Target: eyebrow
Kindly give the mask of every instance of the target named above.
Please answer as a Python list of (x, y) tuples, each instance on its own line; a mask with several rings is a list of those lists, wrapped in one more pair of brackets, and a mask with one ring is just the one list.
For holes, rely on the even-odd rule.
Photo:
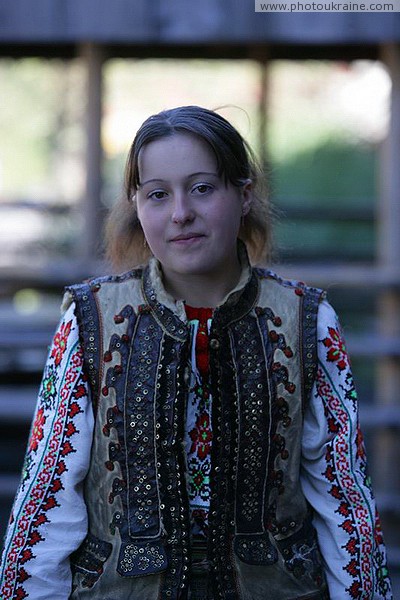
[[(218, 177), (218, 174), (214, 172), (196, 172), (187, 176), (188, 180), (201, 175), (205, 175)], [(167, 180), (156, 178), (155, 179), (151, 179), (139, 184), (140, 186), (141, 187), (149, 183), (164, 182)]]

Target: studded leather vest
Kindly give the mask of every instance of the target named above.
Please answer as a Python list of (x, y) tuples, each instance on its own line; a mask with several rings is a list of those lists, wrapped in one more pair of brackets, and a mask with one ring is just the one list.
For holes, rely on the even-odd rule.
[[(95, 426), (90, 467), (84, 486), (89, 519), (88, 536), (71, 559), (73, 575), (72, 599), (132, 600), (187, 599), (191, 560), (189, 512), (184, 434), (189, 372), (189, 333), (183, 305), (173, 303), (162, 289), (158, 264), (153, 258), (148, 266), (120, 276), (97, 279), (68, 289), (75, 301), (95, 414)], [(316, 320), (321, 291), (293, 282), (286, 282), (264, 269), (252, 269), (245, 287), (235, 291), (215, 310), (210, 335), (210, 371), (213, 432), (208, 554), (210, 600), (327, 598), (325, 581), (310, 513), (299, 483), (300, 457), (303, 412), (313, 384), (316, 365)]]

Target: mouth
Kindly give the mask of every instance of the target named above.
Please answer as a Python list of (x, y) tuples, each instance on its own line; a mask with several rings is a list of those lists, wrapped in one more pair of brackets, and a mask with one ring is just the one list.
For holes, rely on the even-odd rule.
[(197, 241), (198, 240), (206, 236), (203, 236), (205, 235), (195, 232), (187, 232), (189, 233), (181, 234), (171, 239), (170, 241), (174, 243), (186, 244)]

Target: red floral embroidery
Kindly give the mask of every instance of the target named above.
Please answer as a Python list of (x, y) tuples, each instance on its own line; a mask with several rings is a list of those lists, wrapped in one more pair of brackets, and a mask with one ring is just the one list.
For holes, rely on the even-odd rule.
[(33, 425), (32, 432), (29, 443), (29, 451), (36, 451), (38, 447), (39, 443), (44, 437), (43, 428), (46, 420), (46, 416), (44, 414), (44, 409), (40, 408), (38, 411)]
[(20, 583), (22, 583), (25, 581), (29, 578), (29, 576), (25, 569), (22, 567), (21, 567), (18, 574), (18, 579), (16, 580)]
[(62, 475), (67, 469), (64, 461), (62, 459), (59, 463), (56, 471), (57, 475)]
[(192, 453), (196, 452), (200, 460), (204, 460), (211, 450), (212, 434), (210, 426), (210, 418), (207, 413), (203, 413), (196, 419), (196, 428), (190, 431), (189, 435), (192, 441), (192, 445), (190, 451)]
[(54, 338), (53, 347), (51, 354), (51, 358), (54, 358), (54, 362), (57, 367), (60, 364), (64, 353), (67, 346), (67, 341), (70, 331), (71, 331), (72, 321), (67, 322), (69, 323), (63, 323), (60, 327)]
[(32, 523), (34, 527), (38, 527), (43, 524), (47, 522), (48, 522), (48, 518), (43, 514), (40, 514)]
[(56, 493), (63, 489), (63, 486), (60, 479), (55, 479), (53, 484), (50, 489), (52, 493)]
[[(73, 418), (82, 411), (82, 410), (77, 402), (72, 402), (69, 408), (69, 412), (68, 416), (71, 418)], [(79, 397), (80, 399), (81, 395), (77, 396), (75, 396), (76, 398)]]
[(71, 422), (70, 421), (67, 425), (65, 434), (67, 437), (71, 437), (77, 431), (75, 425)]
[(337, 510), (338, 513), (345, 517), (348, 517), (350, 514), (350, 512), (348, 504), (346, 502), (342, 502)]
[(349, 519), (347, 519), (339, 526), (342, 527), (347, 533), (351, 534), (355, 532), (355, 528), (351, 520)]
[(18, 587), (15, 592), (15, 596), (16, 600), (22, 600), (26, 598), (27, 598), (27, 594), (23, 589), (22, 587)]
[(69, 441), (66, 441), (63, 445), (63, 447), (61, 451), (61, 455), (64, 456), (65, 456), (75, 451)]
[(33, 554), (31, 550), (29, 549), (25, 549), (21, 554), (21, 558), (20, 563), (23, 564), (32, 559), (33, 558)]
[(346, 367), (348, 363), (347, 353), (344, 341), (340, 334), (338, 330), (332, 327), (328, 327), (329, 337), (322, 340), (325, 347), (329, 349), (327, 355), (327, 360), (330, 362), (336, 362), (339, 371), (343, 371)]
[(335, 480), (335, 476), (333, 471), (333, 467), (330, 465), (328, 465), (325, 472), (323, 473), (327, 479), (328, 481), (332, 482)]
[(348, 590), (351, 597), (352, 598), (356, 599), (361, 597), (362, 590), (361, 589), (361, 583), (358, 581), (353, 582), (353, 583)]
[(33, 546), (44, 539), (43, 538), (37, 531), (33, 531), (29, 539), (28, 540), (28, 544), (31, 546)]
[(334, 418), (329, 417), (327, 420), (329, 432), (332, 433), (338, 433), (340, 430), (340, 428), (336, 422)]
[(58, 506), (58, 504), (54, 496), (49, 496), (47, 500), (43, 505), (43, 509), (44, 511), (48, 511)]
[(78, 386), (77, 387), (75, 394), (75, 398), (79, 399), (80, 398), (86, 396), (86, 389), (84, 385), (82, 384)]
[(353, 538), (349, 540), (345, 546), (345, 548), (350, 555), (354, 555), (357, 554), (358, 550), (358, 544), (356, 539)]

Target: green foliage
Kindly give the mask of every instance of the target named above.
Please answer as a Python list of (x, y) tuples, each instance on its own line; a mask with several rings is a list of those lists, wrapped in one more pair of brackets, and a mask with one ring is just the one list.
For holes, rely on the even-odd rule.
[[(278, 250), (281, 256), (290, 260), (336, 261), (347, 260), (372, 260), (374, 255), (375, 233), (373, 219), (368, 220), (368, 215), (372, 216), (375, 199), (377, 154), (374, 147), (360, 144), (353, 144), (337, 139), (330, 139), (319, 145), (289, 156), (286, 160), (274, 164), (271, 170), (273, 199), (278, 208), (282, 210), (282, 218), (278, 221), (275, 234)], [(358, 210), (361, 218), (346, 221), (344, 217), (349, 211)], [(305, 209), (303, 217), (291, 218), (290, 210), (294, 208), (298, 210)]]
[(300, 200), (308, 206), (323, 206), (348, 207), (350, 201), (352, 207), (370, 207), (374, 204), (376, 192), (376, 169), (377, 162), (376, 149), (370, 145), (352, 144), (340, 139), (329, 139), (307, 150), (300, 151), (283, 160), (272, 164), (272, 184), (274, 196), (286, 206), (295, 206)]

